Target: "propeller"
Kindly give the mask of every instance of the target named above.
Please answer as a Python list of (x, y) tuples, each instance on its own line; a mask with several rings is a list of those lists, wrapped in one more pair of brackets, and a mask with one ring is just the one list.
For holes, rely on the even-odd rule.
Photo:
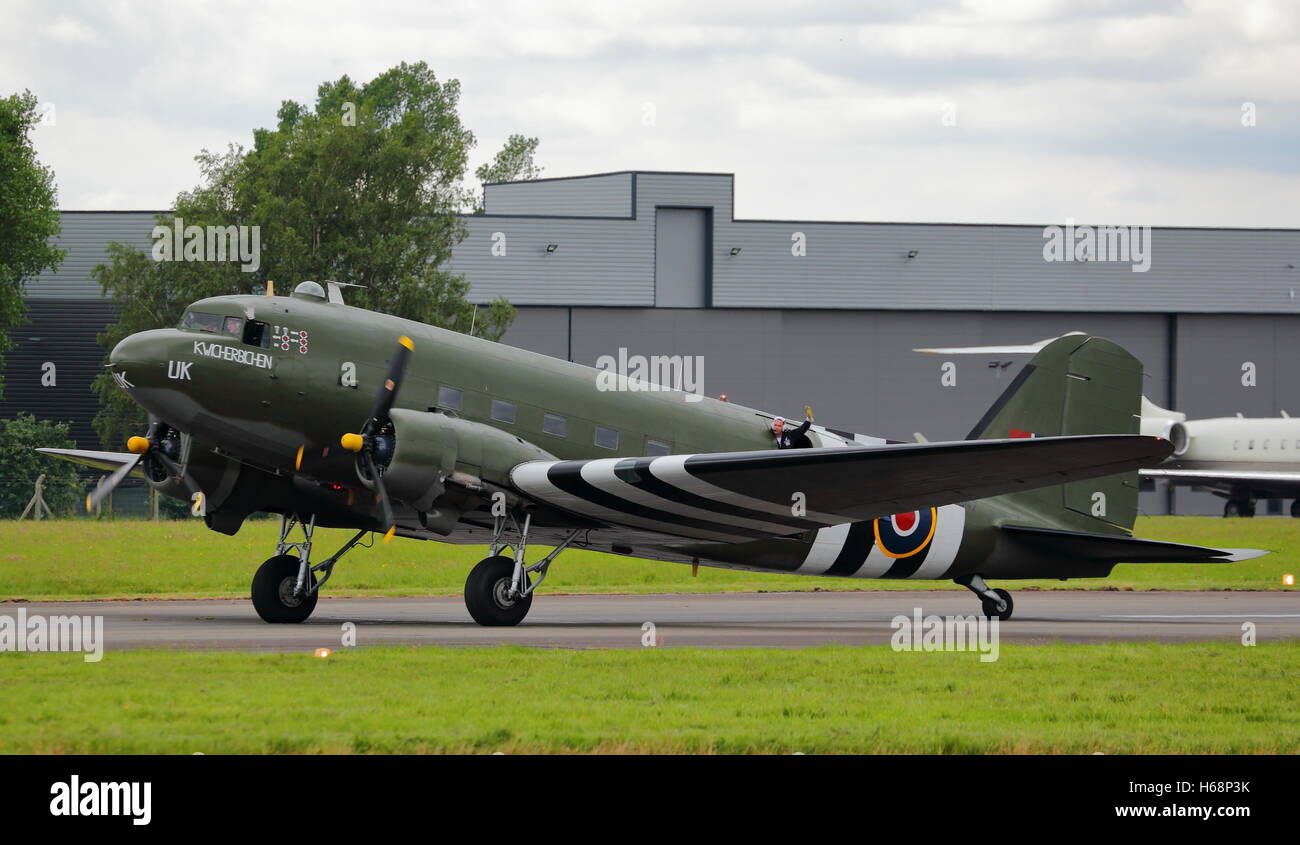
[(152, 416), (145, 436), (134, 436), (128, 439), (126, 448), (137, 457), (121, 466), (93, 491), (86, 496), (86, 508), (89, 514), (138, 466), (144, 461), (156, 461), (166, 472), (170, 476), (178, 478), (192, 494), (202, 495), (200, 488), (164, 450), (163, 445), (167, 440), (167, 427)]
[[(384, 523), (387, 527), (383, 540), (388, 542), (395, 533), (396, 523), (388, 494), (374, 456), (377, 437), (389, 422), (389, 415), (397, 396), (405, 370), (414, 347), (410, 338), (404, 335), (398, 339), (398, 349), (390, 364), (387, 374), (376, 395), (370, 414), (359, 433), (346, 433), (339, 439), (343, 448), (358, 454), (373, 484), (383, 511)], [(300, 448), (298, 459), (302, 460)]]

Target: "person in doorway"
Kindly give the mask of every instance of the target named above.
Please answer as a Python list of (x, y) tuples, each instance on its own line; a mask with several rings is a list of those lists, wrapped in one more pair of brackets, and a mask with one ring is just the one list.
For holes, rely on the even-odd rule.
[(771, 429), (778, 449), (795, 448), (806, 448), (812, 445), (806, 435), (813, 421), (811, 409), (809, 405), (805, 410), (805, 421), (797, 427), (787, 425), (785, 418), (778, 416), (773, 419)]

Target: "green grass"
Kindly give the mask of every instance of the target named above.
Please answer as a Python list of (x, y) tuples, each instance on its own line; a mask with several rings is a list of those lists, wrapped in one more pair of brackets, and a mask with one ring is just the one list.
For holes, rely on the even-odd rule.
[[(235, 538), (209, 531), (196, 521), (79, 520), (0, 523), (0, 599), (40, 600), (153, 597), (244, 597), (256, 566), (272, 554), (279, 521), (249, 521)], [(1227, 565), (1120, 565), (1110, 578), (1100, 580), (1017, 582), (1016, 588), (1191, 589), (1280, 589), (1282, 573), (1300, 571), (1300, 519), (1227, 520), (1207, 517), (1151, 517), (1138, 521), (1139, 536), (1216, 546), (1264, 548), (1276, 552), (1260, 559)], [(956, 588), (951, 583), (818, 578), (701, 568), (699, 578), (691, 578), (689, 567), (592, 552), (566, 551), (552, 570), (543, 592), (615, 593)], [(482, 546), (459, 546), (399, 539), (374, 548), (353, 550), (340, 564), (327, 590), (335, 596), (443, 595), (460, 593), (469, 568), (486, 554)], [(316, 535), (315, 557), (322, 560), (347, 538), (351, 532), (321, 529)]]
[(1215, 753), (1300, 753), (1300, 642), (1243, 647), (1232, 643), (1195, 644), (1003, 645), (998, 663), (980, 663), (973, 653), (896, 653), (885, 647), (772, 650), (551, 651), (510, 647), (476, 649), (377, 646), (331, 656), (153, 651), (110, 652), (96, 665), (69, 654), (0, 654), (0, 753), (285, 753), (594, 752)]

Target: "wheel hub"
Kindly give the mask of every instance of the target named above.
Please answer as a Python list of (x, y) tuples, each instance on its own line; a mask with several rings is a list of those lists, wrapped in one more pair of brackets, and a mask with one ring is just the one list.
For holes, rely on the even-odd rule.
[(502, 609), (511, 609), (515, 604), (515, 600), (510, 596), (511, 586), (511, 578), (501, 578), (494, 585), (492, 592), (494, 602)]
[(278, 592), (281, 603), (286, 607), (298, 607), (302, 602), (302, 596), (298, 595), (296, 591), (296, 586), (297, 580), (296, 576), (291, 576), (283, 579), (280, 584)]

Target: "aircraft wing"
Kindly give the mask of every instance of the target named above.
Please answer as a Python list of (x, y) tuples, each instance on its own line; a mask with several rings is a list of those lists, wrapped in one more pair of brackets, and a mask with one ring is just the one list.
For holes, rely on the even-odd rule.
[(1095, 435), (831, 448), (798, 449), (566, 461), (533, 461), (520, 464), (510, 473), (513, 485), (526, 495), (561, 510), (609, 524), (634, 527), (685, 537), (731, 542), (791, 535), (831, 525), (864, 521), (887, 515), (1129, 471), (1158, 463), (1170, 453), (1169, 441), (1135, 435)]
[(1300, 487), (1300, 471), (1226, 469), (1222, 470), (1162, 468), (1141, 468), (1140, 473), (1142, 478), (1163, 479), (1175, 483), (1213, 487), (1230, 487), (1234, 484), (1247, 484)]
[[(93, 468), (111, 472), (116, 470), (125, 464), (136, 460), (138, 456), (132, 453), (69, 449), (47, 448), (39, 448), (35, 451), (58, 458)], [(143, 470), (139, 466), (128, 475), (135, 477), (144, 478)]]

